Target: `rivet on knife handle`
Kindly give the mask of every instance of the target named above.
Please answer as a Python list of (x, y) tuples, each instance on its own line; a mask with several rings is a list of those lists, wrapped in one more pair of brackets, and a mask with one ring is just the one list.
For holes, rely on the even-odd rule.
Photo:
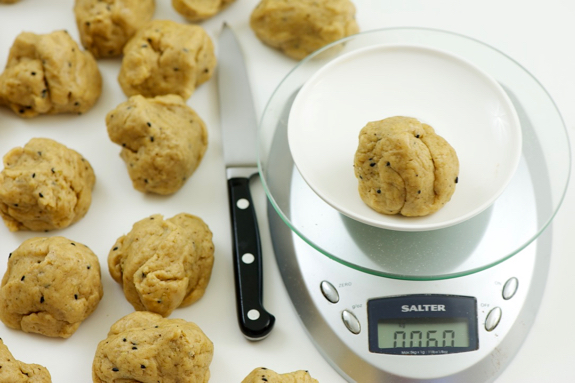
[(228, 182), (232, 228), (234, 260), (234, 268), (236, 287), (236, 298), (238, 319), (241, 331), (249, 340), (259, 340), (264, 338), (271, 332), (276, 318), (265, 310), (262, 303), (263, 293), (263, 272), (262, 267), (260, 238), (256, 215), (250, 191), (248, 178), (230, 178)]

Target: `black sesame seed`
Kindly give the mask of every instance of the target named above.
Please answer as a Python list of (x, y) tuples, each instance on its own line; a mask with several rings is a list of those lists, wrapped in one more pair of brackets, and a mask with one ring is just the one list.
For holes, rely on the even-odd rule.
[(71, 245), (76, 246), (76, 244), (75, 243), (71, 243)]
[(455, 178), (455, 183), (458, 183), (458, 177)]
[(51, 172), (54, 173), (55, 173), (55, 169), (53, 168), (51, 168)]
[(390, 162), (388, 162), (387, 161), (386, 166), (390, 166)]
[(120, 370), (116, 367), (115, 367), (111, 369), (113, 370), (111, 371), (117, 372)]
[(420, 138), (420, 135), (418, 134), (414, 137), (419, 138)]
[(74, 294), (75, 301), (76, 300), (78, 299), (78, 294)]
[(421, 194), (421, 190), (417, 190), (419, 191), (416, 193)]
[(32, 176), (32, 178), (35, 178), (35, 175), (37, 174), (33, 173)]
[(209, 69), (207, 68), (203, 70), (205, 71), (203, 72), (208, 73), (209, 71)]
[(374, 167), (376, 164), (377, 163), (370, 163), (370, 167)]
[(7, 258), (11, 258), (12, 254), (13, 253), (9, 253), (9, 257)]
[(45, 299), (44, 300), (44, 296), (41, 296), (40, 303), (44, 303)]
[(149, 46), (147, 44), (143, 44), (142, 43), (141, 48), (146, 48)]
[(147, 122), (147, 126), (150, 127), (151, 127), (151, 123), (149, 122)]
[(24, 112), (24, 109), (20, 109), (19, 112), (21, 114), (25, 113)]
[(128, 340), (125, 338), (123, 338), (123, 342), (126, 342)]
[(378, 189), (377, 192), (379, 194), (381, 194), (381, 189)]
[(42, 193), (39, 193), (39, 197), (42, 198), (44, 197)]
[(148, 182), (148, 179), (144, 179), (144, 181), (147, 185)]
[(118, 247), (114, 247), (113, 250), (114, 251), (118, 250)]
[(133, 350), (137, 350), (137, 347), (133, 346), (132, 349)]
[(154, 138), (152, 135), (150, 138), (151, 143), (152, 142), (154, 142)]
[(24, 281), (25, 277), (26, 276), (22, 276), (21, 279), (21, 281)]
[(34, 72), (31, 72), (31, 75), (34, 76), (36, 75), (36, 72), (32, 71)]
[(12, 206), (17, 207), (19, 206), (19, 205), (17, 203)]
[(89, 264), (87, 267), (88, 270), (92, 268), (91, 267)]

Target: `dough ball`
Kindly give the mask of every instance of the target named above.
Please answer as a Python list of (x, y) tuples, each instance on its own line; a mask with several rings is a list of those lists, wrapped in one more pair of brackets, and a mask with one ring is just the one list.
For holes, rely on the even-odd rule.
[(279, 374), (269, 369), (263, 367), (254, 369), (241, 383), (261, 383), (265, 382), (270, 383), (318, 383), (318, 381), (310, 376), (309, 372), (301, 370), (293, 372), (283, 374)]
[(176, 11), (190, 21), (195, 22), (201, 21), (209, 18), (215, 15), (235, 0), (172, 0), (172, 5)]
[(250, 18), (250, 26), (260, 40), (268, 45), (281, 50), (290, 57), (299, 60), (330, 43), (347, 36), (357, 33), (359, 28), (355, 18), (355, 5), (349, 0), (262, 0), (253, 11)]
[(134, 188), (140, 191), (166, 195), (174, 193), (180, 189), (200, 164), (206, 150), (208, 141), (207, 130), (203, 121), (184, 101), (179, 95), (158, 96), (149, 100), (137, 94), (107, 114), (106, 121), (109, 136), (112, 141), (122, 146), (120, 157), (125, 161)]
[(0, 338), (0, 382), (13, 383), (52, 383), (50, 372), (44, 367), (37, 364), (27, 364), (20, 361), (16, 360), (2, 340)]
[(121, 55), (123, 47), (136, 32), (141, 27), (151, 20), (155, 11), (155, 0), (75, 0), (74, 12), (82, 44), (88, 50), (97, 58), (110, 57)]
[(214, 260), (214, 246), (212, 240), (212, 232), (202, 219), (189, 214), (181, 213), (165, 221), (161, 215), (153, 215), (135, 223), (131, 231), (117, 240), (108, 256), (108, 265), (111, 276), (122, 285), (127, 300), (139, 311), (148, 311), (167, 316), (176, 308), (190, 305), (202, 297), (209, 282)]
[(210, 376), (209, 367), (213, 357), (213, 343), (196, 324), (179, 319), (166, 319), (158, 314), (147, 312), (135, 312), (122, 318), (112, 326), (107, 338), (99, 343), (96, 352), (93, 363), (92, 371), (93, 383), (139, 382), (169, 382), (192, 383), (208, 383)]
[(79, 326), (96, 308), (103, 295), (100, 267), (98, 258), (87, 246), (63, 237), (36, 237), (24, 241), (10, 256), (6, 273), (3, 278), (0, 290), (0, 318), (6, 326), (29, 333), (36, 333), (51, 337), (69, 338)]
[(134, 37), (126, 44), (118, 80), (125, 94), (129, 96), (140, 94), (146, 97), (153, 97), (158, 95), (175, 94), (180, 95), (183, 99), (188, 99), (199, 85), (210, 79), (216, 65), (216, 58), (212, 41), (204, 29), (197, 25), (180, 24), (169, 20), (153, 20), (138, 31)]
[(447, 141), (435, 133), (432, 127), (413, 118), (397, 116), (369, 123), (359, 133), (359, 144), (355, 155), (354, 168), (359, 185), (359, 193), (363, 201), (374, 210), (383, 214), (400, 214), (404, 216), (424, 216), (437, 211), (450, 200), (458, 181), (459, 163), (456, 152)]
[(32, 117), (42, 114), (73, 113), (81, 114), (87, 111), (95, 104), (101, 93), (102, 81), (100, 73), (94, 57), (88, 52), (80, 50), (77, 44), (66, 31), (56, 31), (48, 34), (40, 35), (28, 32), (24, 32), (17, 36), (10, 50), (5, 70), (0, 76), (0, 104), (6, 104), (21, 117)]
[(23, 230), (42, 231), (65, 228), (83, 218), (90, 207), (92, 190), (95, 183), (95, 175), (90, 163), (75, 151), (55, 141), (45, 138), (33, 138), (23, 147), (18, 147), (11, 150), (3, 157), (4, 168), (0, 174), (0, 214), (6, 225), (11, 231)]

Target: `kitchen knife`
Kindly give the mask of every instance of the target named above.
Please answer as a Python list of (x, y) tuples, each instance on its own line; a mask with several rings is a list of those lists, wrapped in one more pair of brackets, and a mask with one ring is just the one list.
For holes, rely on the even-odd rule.
[(256, 149), (257, 122), (243, 55), (235, 32), (225, 23), (219, 38), (218, 59), (218, 86), (224, 159), (226, 170), (231, 221), (236, 299), (238, 320), (240, 328), (245, 337), (251, 340), (261, 340), (269, 334), (275, 322), (275, 317), (265, 310), (262, 303), (263, 295), (263, 276), (262, 257), (258, 225), (249, 185), (250, 178), (258, 172), (257, 166)]

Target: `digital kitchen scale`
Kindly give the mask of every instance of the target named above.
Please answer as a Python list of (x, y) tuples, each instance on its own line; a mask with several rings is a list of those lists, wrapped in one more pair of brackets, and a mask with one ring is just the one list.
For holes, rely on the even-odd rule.
[[(293, 69), (275, 91), (264, 112), (259, 133), (259, 160), (260, 174), (269, 202), (268, 216), (275, 255), (287, 290), (301, 321), (313, 342), (328, 361), (346, 380), (360, 382), (408, 382), (431, 381), (484, 382), (494, 380), (518, 351), (534, 320), (545, 286), (551, 253), (551, 222), (562, 202), (568, 184), (571, 160), (568, 138), (562, 119), (553, 101), (535, 78), (517, 63), (492, 47), (467, 37), (443, 31), (417, 28), (393, 28), (362, 33), (339, 41), (312, 55)], [(299, 89), (317, 70), (342, 53), (386, 43), (417, 44), (451, 52), (481, 67), (499, 82), (512, 101), (521, 122), (523, 141), (521, 160), (511, 182), (492, 206), (480, 214), (457, 225), (437, 230), (414, 232), (393, 231), (367, 225), (341, 214), (312, 191), (295, 168), (287, 141), (287, 125), (290, 108)]]

